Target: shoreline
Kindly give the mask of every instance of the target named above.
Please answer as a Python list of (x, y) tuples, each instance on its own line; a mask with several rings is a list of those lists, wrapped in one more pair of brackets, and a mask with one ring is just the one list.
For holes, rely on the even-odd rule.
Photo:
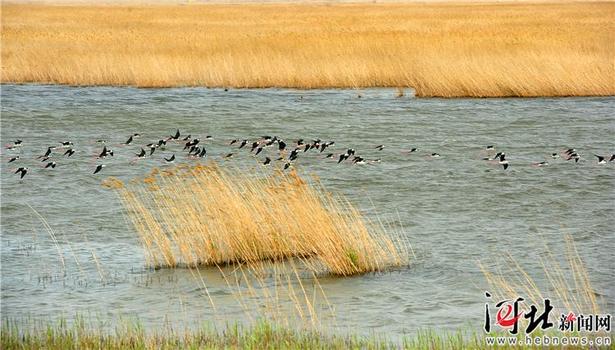
[[(391, 99), (404, 98), (435, 99), (442, 99), (446, 100), (451, 99), (559, 99), (582, 98), (604, 98), (615, 97), (615, 94), (607, 95), (594, 95), (538, 96), (455, 96), (451, 97), (441, 96), (416, 96), (413, 94), (405, 94), (400, 97), (396, 96), (399, 87), (390, 86), (368, 87), (329, 87), (307, 88), (283, 87), (274, 86), (266, 87), (238, 87), (216, 86), (173, 86), (151, 87), (145, 87), (130, 85), (79, 85), (63, 84), (40, 82), (0, 82), (0, 87), (5, 85), (12, 86), (41, 86), (45, 87), (80, 88), (111, 88), (126, 89), (149, 90), (182, 89), (228, 90), (251, 91), (268, 90), (306, 92), (327, 91), (339, 91), (358, 92), (374, 90), (392, 91)], [(403, 88), (404, 92), (407, 90), (415, 91), (412, 87)]]

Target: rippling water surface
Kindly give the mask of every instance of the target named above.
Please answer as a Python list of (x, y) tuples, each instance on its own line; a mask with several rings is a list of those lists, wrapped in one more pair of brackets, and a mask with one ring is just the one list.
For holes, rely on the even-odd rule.
[[(615, 154), (615, 98), (517, 99), (437, 99), (395, 98), (392, 90), (275, 90), (85, 88), (27, 85), (2, 85), (2, 144), (23, 138), (24, 146), (16, 151), (2, 150), (1, 207), (2, 317), (19, 318), (26, 316), (46, 319), (87, 313), (107, 321), (123, 316), (137, 317), (149, 327), (160, 327), (168, 321), (181, 325), (214, 319), (211, 305), (191, 273), (183, 269), (151, 271), (144, 269), (144, 254), (133, 228), (124, 219), (120, 203), (113, 193), (99, 184), (105, 176), (136, 177), (156, 166), (165, 166), (161, 156), (170, 156), (171, 149), (131, 167), (126, 163), (142, 144), (152, 142), (179, 129), (198, 137), (215, 136), (208, 144), (208, 158), (216, 159), (229, 152), (228, 140), (273, 135), (289, 140), (317, 138), (336, 141), (335, 152), (351, 146), (369, 159), (382, 158), (381, 163), (361, 166), (326, 161), (314, 153), (299, 160), (297, 167), (303, 172), (317, 174), (328, 189), (345, 195), (369, 216), (398, 221), (412, 245), (416, 256), (409, 268), (391, 273), (339, 279), (324, 278), (320, 281), (336, 312), (337, 326), (365, 333), (376, 331), (396, 336), (422, 328), (449, 329), (464, 327), (478, 330), (482, 324), (485, 282), (477, 264), (510, 252), (542, 285), (547, 285), (539, 259), (543, 244), (548, 243), (556, 256), (563, 256), (564, 234), (571, 234), (589, 270), (596, 291), (605, 301), (606, 311), (615, 312), (615, 229), (615, 162), (599, 166), (593, 154)], [(202, 270), (226, 319), (241, 319), (243, 315), (215, 269)], [(57, 156), (58, 168), (45, 171), (34, 158), (49, 146), (65, 140), (73, 141), (78, 152), (71, 160)], [(94, 176), (96, 139), (107, 139), (117, 153), (100, 175)], [(506, 153), (511, 165), (508, 171), (483, 161), (485, 146), (492, 144)], [(574, 146), (583, 157), (578, 164), (550, 158), (551, 153)], [(56, 234), (66, 265), (63, 271), (56, 246), (30, 206), (43, 216)], [(134, 131), (143, 135), (135, 146), (119, 147)], [(21, 182), (13, 172), (25, 164), (31, 171)], [(246, 151), (232, 162), (254, 162)], [(549, 167), (531, 167), (532, 162), (549, 161)], [(8, 165), (7, 160), (16, 153), (23, 158)], [(415, 147), (420, 151), (409, 155), (400, 151)], [(438, 160), (426, 156), (434, 151), (442, 155)], [(382, 152), (373, 148), (380, 144), (387, 146)], [(177, 151), (178, 161), (189, 161)]]

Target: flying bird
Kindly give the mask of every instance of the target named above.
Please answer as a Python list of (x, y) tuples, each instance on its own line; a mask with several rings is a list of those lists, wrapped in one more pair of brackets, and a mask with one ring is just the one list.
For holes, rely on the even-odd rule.
[(23, 141), (19, 139), (18, 139), (11, 144), (6, 146), (6, 149), (11, 150), (12, 150), (18, 147), (21, 147)]
[(109, 149), (105, 146), (104, 145), (103, 149), (99, 155), (98, 158), (106, 158), (108, 156), (112, 156), (114, 155), (113, 150)]
[(503, 166), (504, 170), (505, 170), (509, 167), (509, 163), (508, 162), (505, 158), (505, 154), (503, 153), (501, 154), (500, 155), (499, 161), (498, 163)]
[(107, 166), (105, 164), (101, 164), (97, 166), (93, 174), (97, 174), (99, 172), (105, 167)]
[(173, 162), (175, 159), (175, 154), (174, 154), (169, 158), (164, 158), (166, 162)]
[(607, 163), (606, 158), (607, 157), (596, 155), (594, 153), (594, 156), (598, 158), (598, 164), (605, 164)]
[(16, 170), (15, 174), (20, 173), (20, 179), (22, 179), (27, 173), (29, 169), (26, 167), (21, 167)]
[(53, 149), (54, 151), (55, 147), (48, 147), (46, 152), (42, 155), (36, 158), (38, 159), (43, 158), (48, 158), (51, 154)]

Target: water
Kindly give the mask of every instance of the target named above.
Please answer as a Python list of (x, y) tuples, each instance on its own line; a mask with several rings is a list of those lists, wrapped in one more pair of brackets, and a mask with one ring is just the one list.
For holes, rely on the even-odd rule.
[[(2, 144), (23, 138), (25, 146), (16, 152), (3, 149), (1, 189), (2, 317), (69, 318), (77, 313), (93, 315), (104, 321), (136, 316), (148, 327), (159, 327), (169, 322), (181, 325), (212, 319), (213, 311), (199, 284), (188, 270), (144, 270), (144, 253), (131, 226), (124, 220), (118, 198), (99, 184), (105, 176), (136, 177), (155, 166), (164, 166), (162, 154), (133, 166), (126, 165), (142, 145), (173, 133), (177, 128), (196, 136), (214, 135), (208, 146), (208, 157), (216, 159), (229, 152), (228, 140), (273, 135), (289, 140), (317, 138), (336, 141), (335, 153), (351, 146), (368, 159), (382, 158), (382, 163), (362, 166), (340, 165), (313, 154), (299, 160), (300, 171), (317, 174), (329, 190), (344, 194), (369, 216), (399, 221), (416, 254), (411, 267), (390, 273), (348, 278), (324, 278), (320, 281), (336, 311), (338, 327), (361, 333), (386, 332), (391, 338), (423, 328), (479, 330), (482, 325), (485, 281), (477, 265), (478, 259), (489, 266), (497, 256), (510, 252), (541, 285), (547, 285), (538, 258), (546, 241), (557, 256), (562, 256), (564, 234), (571, 234), (586, 264), (596, 291), (604, 299), (606, 312), (615, 312), (615, 257), (615, 162), (599, 166), (592, 154), (610, 155), (615, 152), (615, 98), (515, 99), (437, 99), (395, 98), (393, 90), (264, 90), (85, 88), (30, 85), (2, 85)], [(241, 320), (243, 314), (215, 269), (202, 269), (213, 297), (227, 319)], [(46, 172), (34, 158), (51, 145), (64, 140), (73, 141), (78, 153), (70, 159), (57, 157), (58, 168)], [(93, 142), (105, 138), (117, 153), (100, 175), (92, 175), (101, 146)], [(507, 170), (483, 161), (485, 145), (492, 145), (506, 153), (511, 165)], [(583, 157), (578, 164), (550, 158), (551, 153), (574, 146)], [(55, 244), (30, 206), (43, 216), (55, 233), (66, 264), (64, 275)], [(118, 146), (134, 131), (144, 135), (131, 147)], [(12, 172), (24, 164), (32, 169), (21, 182)], [(252, 164), (246, 150), (232, 162)], [(530, 163), (549, 160), (549, 167), (535, 168)], [(21, 153), (21, 161), (7, 164), (9, 156)], [(410, 155), (400, 152), (418, 146), (419, 152)], [(426, 156), (434, 151), (442, 155), (438, 160)], [(380, 144), (387, 146), (382, 152), (373, 148)], [(180, 161), (187, 161), (180, 152), (175, 152)]]

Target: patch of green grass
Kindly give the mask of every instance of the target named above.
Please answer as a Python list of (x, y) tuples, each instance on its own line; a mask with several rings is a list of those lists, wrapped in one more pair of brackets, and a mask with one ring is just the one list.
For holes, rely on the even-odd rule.
[[(88, 326), (82, 319), (78, 319), (71, 325), (62, 320), (56, 323), (38, 323), (30, 327), (22, 327), (19, 322), (6, 320), (2, 323), (0, 349), (47, 349), (51, 350), (78, 349), (231, 349), (239, 348), (246, 349), (422, 349), (531, 349), (527, 346), (486, 346), (482, 333), (466, 336), (460, 331), (451, 333), (430, 331), (419, 332), (416, 336), (403, 338), (400, 343), (391, 342), (383, 336), (375, 335), (364, 337), (356, 335), (333, 336), (310, 330), (293, 330), (275, 325), (265, 321), (261, 321), (250, 327), (244, 327), (237, 324), (228, 325), (223, 331), (205, 327), (196, 330), (181, 332), (166, 330), (162, 332), (146, 332), (138, 322), (126, 323), (110, 332), (99, 328)], [(575, 349), (582, 347), (569, 347), (565, 349)], [(615, 349), (612, 345), (604, 349)], [(518, 335), (519, 340), (524, 336)], [(507, 334), (494, 334), (502, 336)]]

